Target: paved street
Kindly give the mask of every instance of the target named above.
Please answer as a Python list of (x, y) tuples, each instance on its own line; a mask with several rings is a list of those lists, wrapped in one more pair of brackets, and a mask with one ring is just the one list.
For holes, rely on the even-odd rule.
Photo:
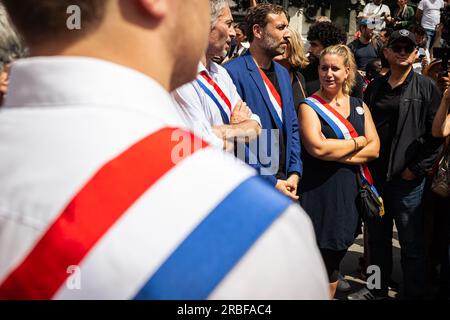
[[(365, 286), (366, 282), (362, 278), (358, 270), (358, 259), (363, 256), (363, 239), (361, 234), (350, 248), (341, 265), (341, 272), (352, 286), (352, 291), (345, 293), (337, 292), (336, 297), (339, 300), (346, 300), (347, 295), (360, 289)], [(393, 253), (394, 265), (392, 279), (396, 282), (400, 284), (402, 277), (400, 262), (400, 245), (399, 245), (397, 232), (394, 228)], [(398, 294), (398, 290), (391, 289), (389, 295), (391, 298), (395, 298)]]

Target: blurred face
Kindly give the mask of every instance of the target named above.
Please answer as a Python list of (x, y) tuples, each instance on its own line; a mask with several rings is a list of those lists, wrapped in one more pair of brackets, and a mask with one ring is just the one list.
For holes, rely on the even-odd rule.
[(342, 87), (344, 82), (348, 77), (349, 73), (349, 69), (344, 64), (344, 58), (340, 56), (333, 54), (327, 54), (320, 59), (319, 72), (319, 77), (323, 90), (331, 92), (335, 92), (340, 91)]
[(427, 39), (426, 35), (421, 35), (415, 34), (416, 40), (417, 45), (420, 47), (425, 46), (427, 41)]
[(387, 32), (385, 31), (381, 31), (379, 34), (379, 38), (381, 42), (382, 42), (384, 46), (385, 45), (388, 43), (389, 39), (388, 35), (387, 37)]
[(417, 54), (417, 50), (412, 43), (406, 40), (397, 40), (389, 47), (384, 50), (385, 56), (388, 61), (390, 66), (392, 67), (396, 66), (401, 67), (407, 67), (412, 65), (415, 61)]
[[(171, 27), (167, 29), (167, 35), (170, 35), (172, 40), (170, 47), (172, 50), (172, 55), (176, 58), (171, 78), (170, 90), (173, 90), (182, 85), (195, 79), (197, 72), (198, 62), (206, 50), (208, 42), (208, 36), (210, 28), (210, 19), (209, 2), (204, 0), (187, 0), (183, 2), (183, 6), (180, 6), (178, 1), (169, 2), (172, 4), (170, 8), (171, 12)], [(181, 36), (172, 37), (178, 35), (181, 30), (190, 30)]]
[(227, 5), (222, 11), (216, 22), (212, 27), (209, 37), (209, 42), (207, 54), (210, 57), (216, 56), (225, 57), (230, 47), (231, 42), (231, 38), (236, 36), (236, 34), (233, 25), (233, 18), (229, 7)]
[(407, 0), (398, 0), (398, 6), (401, 7), (402, 7), (407, 4)]
[(313, 41), (309, 41), (310, 46), (308, 50), (309, 54), (318, 59), (320, 57), (320, 53), (324, 50), (325, 47), (317, 40), (311, 40)]
[(235, 27), (234, 29), (236, 34), (236, 39), (235, 37), (237, 45), (239, 46), (241, 43), (246, 41), (246, 37), (241, 29)]
[(265, 28), (261, 32), (261, 46), (266, 52), (269, 55), (273, 58), (273, 57), (284, 54), (287, 48), (289, 41), (290, 36), (290, 32), (288, 28), (288, 22), (287, 18), (284, 13), (280, 14), (269, 14), (267, 18), (268, 23)]
[(368, 28), (367, 26), (363, 26), (362, 28), (361, 26), (361, 32), (365, 39), (370, 40), (373, 36), (373, 29)]
[(374, 0), (374, 2), (373, 0), (374, 4), (379, 5), (382, 3), (382, 0)]

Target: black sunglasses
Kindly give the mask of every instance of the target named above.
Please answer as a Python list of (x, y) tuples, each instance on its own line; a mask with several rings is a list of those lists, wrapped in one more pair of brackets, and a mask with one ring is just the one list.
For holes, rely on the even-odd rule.
[(400, 53), (404, 48), (405, 52), (409, 54), (413, 52), (416, 48), (415, 46), (405, 45), (394, 45), (389, 47), (392, 51), (396, 53)]

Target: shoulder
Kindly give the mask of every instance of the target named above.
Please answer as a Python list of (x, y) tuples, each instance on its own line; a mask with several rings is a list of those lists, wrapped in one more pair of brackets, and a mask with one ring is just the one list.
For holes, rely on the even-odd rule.
[(242, 56), (235, 58), (223, 65), (223, 69), (224, 68), (229, 72), (236, 72), (240, 70), (245, 63), (245, 56)]
[(285, 77), (289, 77), (289, 73), (287, 69), (277, 62), (274, 61), (274, 66), (277, 74), (282, 76)]
[[(291, 205), (276, 222), (271, 225), (249, 251), (247, 255), (240, 261), (213, 293), (210, 299), (236, 299), (240, 300), (255, 299), (261, 300), (272, 299), (305, 299), (312, 300), (316, 299), (323, 300), (329, 299), (328, 281), (320, 254), (316, 244), (313, 228), (310, 220), (303, 211), (296, 205)], [(281, 245), (284, 250), (279, 250)]]
[(182, 86), (173, 91), (172, 94), (173, 97), (178, 104), (188, 105), (193, 104), (195, 104), (200, 101), (200, 98), (198, 92), (196, 80), (193, 81)]
[(216, 71), (218, 75), (219, 76), (221, 81), (225, 81), (228, 85), (233, 82), (229, 72), (228, 71), (225, 67), (217, 64), (215, 64)]
[(353, 51), (357, 49), (359, 42), (358, 40), (353, 40), (352, 42), (348, 43), (348, 45), (347, 46)]

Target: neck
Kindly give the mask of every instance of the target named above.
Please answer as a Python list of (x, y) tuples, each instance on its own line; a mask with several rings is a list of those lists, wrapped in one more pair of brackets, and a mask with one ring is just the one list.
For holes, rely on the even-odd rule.
[(363, 35), (361, 35), (360, 40), (360, 42), (364, 44), (368, 44), (370, 41), (370, 39), (368, 39)]
[(290, 71), (292, 69), (291, 65), (288, 60), (289, 59), (282, 59), (284, 60), (276, 61), (288, 70)]
[(345, 94), (343, 93), (341, 89), (333, 91), (329, 91), (323, 90), (321, 87), (320, 91), (320, 95), (330, 101), (335, 100), (337, 100), (345, 97)]
[(258, 66), (262, 69), (269, 69), (271, 65), (273, 57), (267, 56), (266, 51), (264, 50), (258, 46), (257, 46), (253, 41), (249, 49), (252, 56)]
[(209, 68), (209, 66), (211, 62), (212, 57), (207, 57), (207, 55), (205, 54), (201, 57), (200, 61), (208, 70)]
[(392, 68), (391, 66), (391, 74), (389, 78), (389, 81), (393, 83), (399, 83), (399, 84), (403, 83), (409, 74), (412, 68), (412, 66), (404, 66), (406, 67), (400, 66), (402, 67), (397, 66), (393, 66)]

